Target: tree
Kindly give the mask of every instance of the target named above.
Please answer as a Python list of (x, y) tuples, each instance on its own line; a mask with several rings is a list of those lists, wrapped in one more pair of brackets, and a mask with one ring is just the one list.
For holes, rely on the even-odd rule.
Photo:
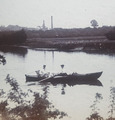
[(102, 94), (98, 93), (96, 93), (94, 103), (93, 101), (93, 105), (89, 106), (92, 108), (92, 112), (90, 116), (90, 117), (87, 118), (87, 120), (103, 120), (103, 117), (100, 116), (98, 111), (101, 109), (98, 109), (97, 105), (99, 105), (97, 104), (101, 102), (99, 101), (103, 99)]
[(106, 37), (110, 40), (115, 40), (115, 27), (113, 27), (113, 29), (104, 35), (106, 35)]
[[(5, 80), (8, 85), (10, 85), (10, 90), (6, 92), (4, 90), (0, 89), (0, 120), (2, 119), (3, 120), (48, 120), (50, 118), (56, 119), (58, 117), (60, 119), (67, 115), (66, 113), (55, 108), (51, 102), (49, 102), (48, 97), (48, 86), (44, 86), (43, 90), (43, 94), (41, 94), (37, 92), (35, 92), (30, 89), (27, 90), (27, 92), (23, 92), (23, 91), (18, 83), (15, 79), (10, 77), (8, 74)], [(8, 106), (11, 104), (15, 105), (13, 106), (15, 107)]]
[(93, 26), (95, 29), (96, 27), (97, 29), (98, 23), (97, 21), (93, 19), (93, 20), (90, 21), (92, 27)]
[(115, 120), (115, 117), (112, 116), (115, 115), (114, 112), (115, 114), (115, 87), (111, 86), (113, 87), (110, 87), (110, 106), (109, 104), (110, 111), (108, 112), (109, 114), (109, 118), (106, 120)]

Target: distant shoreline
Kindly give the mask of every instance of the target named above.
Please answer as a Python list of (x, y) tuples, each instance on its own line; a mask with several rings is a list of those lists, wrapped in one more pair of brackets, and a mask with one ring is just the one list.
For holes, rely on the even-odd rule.
[[(43, 31), (41, 30), (38, 31), (24, 30), (23, 29), (19, 31), (1, 31), (0, 34), (0, 45), (17, 46), (19, 46), (25, 48), (29, 48), (39, 50), (50, 50), (69, 51), (98, 51), (115, 52), (114, 27), (108, 26), (107, 27), (95, 28), (74, 29), (55, 29)], [(113, 39), (108, 39), (111, 38)]]
[(105, 36), (84, 36), (82, 37), (73, 37), (57, 38), (29, 38), (25, 41), (27, 42), (11, 45), (0, 45), (0, 48), (4, 46), (14, 46), (33, 49), (37, 50), (41, 50), (41, 51), (45, 50), (50, 51), (86, 51), (84, 52), (89, 51), (91, 52), (92, 51), (96, 52), (94, 51), (103, 52), (108, 52), (108, 53), (110, 52), (115, 53), (115, 42), (113, 39), (112, 41), (107, 39)]
[(65, 38), (38, 38), (26, 39), (28, 40), (24, 43), (19, 46), (21, 46), (34, 49), (39, 50), (53, 50), (70, 51), (100, 51), (115, 52), (115, 41), (111, 41), (109, 40), (104, 36), (88, 36), (90, 37), (86, 36), (88, 37), (81, 37)]

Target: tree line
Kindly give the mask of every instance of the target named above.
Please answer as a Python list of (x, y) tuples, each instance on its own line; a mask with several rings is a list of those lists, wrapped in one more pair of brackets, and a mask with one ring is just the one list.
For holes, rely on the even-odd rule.
[(82, 37), (91, 36), (105, 36), (109, 39), (111, 40), (115, 40), (115, 27), (111, 26), (107, 26), (99, 27), (96, 26), (92, 28), (88, 27), (86, 28), (82, 28), (68, 29), (56, 28), (49, 30), (44, 31), (42, 30), (26, 30), (28, 29), (23, 30), (23, 29), (19, 31), (1, 31), (0, 34), (0, 44), (3, 45), (3, 44), (7, 45), (18, 44), (26, 42), (27, 38), (63, 38), (76, 37), (80, 37), (84, 36)]
[(21, 31), (1, 31), (0, 34), (0, 44), (2, 45), (3, 44), (7, 45), (8, 44), (9, 45), (14, 44), (18, 44), (22, 43), (26, 41), (27, 36), (24, 30), (19, 30)]
[(29, 30), (26, 30), (27, 37), (30, 38), (59, 38), (70, 37), (74, 37), (89, 36), (106, 36), (106, 34), (114, 29), (114, 27), (110, 26), (102, 26), (104, 27), (100, 27), (96, 28), (97, 27), (91, 28), (89, 27), (85, 28), (81, 28), (67, 29), (59, 28), (55, 28), (51, 30), (45, 30), (47, 31), (39, 30), (31, 30), (33, 31)]

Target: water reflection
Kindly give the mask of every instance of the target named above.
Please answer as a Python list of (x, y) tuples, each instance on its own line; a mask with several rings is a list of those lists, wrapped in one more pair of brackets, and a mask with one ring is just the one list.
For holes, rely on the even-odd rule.
[(63, 91), (60, 93), (64, 95), (65, 94), (65, 90), (64, 87), (65, 89), (67, 85), (71, 87), (75, 86), (76, 85), (82, 85), (95, 86), (103, 86), (101, 82), (98, 80), (71, 80), (73, 79), (67, 81), (61, 80), (59, 81), (58, 79), (58, 81), (44, 82), (39, 83), (39, 82), (28, 83), (28, 86), (37, 85), (46, 86), (46, 85), (50, 86), (51, 85), (56, 86), (61, 85), (62, 87), (61, 91)]
[(113, 50), (101, 50), (91, 49), (89, 48), (84, 50), (81, 46), (79, 49), (79, 47), (75, 49), (70, 49), (66, 50), (66, 49), (61, 50), (59, 49), (60, 50), (56, 49), (44, 49), (46, 50), (42, 49), (35, 49), (33, 50), (40, 51), (44, 51), (45, 55), (47, 51), (48, 52), (52, 52), (52, 58), (54, 58), (54, 54), (55, 52), (59, 52), (72, 53), (78, 53), (82, 52), (90, 54), (95, 54), (102, 55), (115, 56), (115, 51)]
[(19, 47), (15, 46), (0, 46), (0, 51), (1, 51), (5, 53), (9, 52), (7, 53), (17, 54), (17, 55), (25, 57), (25, 56), (27, 53), (28, 52), (26, 48)]
[(82, 80), (73, 80), (67, 81), (61, 80), (63, 81), (58, 81), (44, 82), (39, 82), (41, 83), (37, 82), (32, 82), (34, 83), (30, 82), (32, 83), (28, 83), (28, 85), (35, 85), (37, 83), (41, 85), (50, 84), (51, 84), (55, 86), (60, 84), (61, 85), (66, 86), (67, 85), (71, 87), (71, 86), (80, 85), (87, 85), (92, 86), (90, 85), (95, 86), (103, 86), (103, 84), (98, 80), (93, 80), (95, 81), (91, 80), (86, 80), (88, 81)]
[(60, 85), (65, 85), (66, 87), (66, 85), (70, 86), (81, 85), (88, 85), (99, 86), (103, 86), (101, 82), (98, 80), (85, 80), (87, 81), (83, 80), (71, 80), (73, 79), (67, 81), (61, 80), (63, 81), (51, 81), (50, 83), (55, 86), (55, 85), (62, 84)]
[(89, 54), (93, 54), (91, 55), (95, 54), (102, 55), (107, 55), (111, 57), (112, 56), (114, 56), (115, 58), (115, 51), (106, 51), (94, 50), (89, 50), (85, 51), (82, 51)]
[(65, 95), (65, 91), (64, 87), (66, 87), (66, 85), (62, 85), (62, 87), (61, 91), (62, 89), (61, 94), (64, 95)]

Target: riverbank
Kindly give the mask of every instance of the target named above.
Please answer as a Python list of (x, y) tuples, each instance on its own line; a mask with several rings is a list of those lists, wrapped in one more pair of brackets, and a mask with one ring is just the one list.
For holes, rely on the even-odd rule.
[(109, 52), (111, 51), (115, 52), (115, 41), (111, 41), (109, 40), (104, 36), (88, 36), (86, 37), (75, 37), (59, 38), (35, 38), (27, 39), (27, 41), (25, 43), (21, 44), (21, 46), (29, 48), (40, 49), (40, 50), (47, 49), (52, 50), (50, 49), (57, 50), (68, 50), (89, 51), (94, 51), (96, 50), (101, 51), (105, 51)]
[[(26, 48), (29, 48), (43, 50), (57, 50), (68, 51), (72, 50), (79, 51), (100, 51), (115, 52), (115, 43), (114, 36), (112, 40), (107, 40), (115, 33), (110, 31), (114, 30), (114, 27), (100, 27), (98, 28), (86, 28), (80, 29), (82, 28), (70, 29), (56, 29), (43, 31), (41, 30), (26, 30), (28, 29), (17, 31), (1, 31), (0, 34), (0, 45), (15, 46)], [(108, 36), (110, 37), (107, 37)]]
[[(0, 49), (4, 50), (4, 48), (7, 49), (11, 46), (26, 48), (34, 49), (39, 50), (58, 51), (56, 50), (61, 51), (77, 51), (94, 52), (101, 52), (99, 53), (103, 52), (110, 53), (110, 52), (115, 53), (115, 41), (113, 40), (109, 40), (104, 36), (83, 36), (81, 37), (75, 37), (59, 38), (27, 38), (26, 42), (18, 44), (10, 45), (11, 44), (7, 45), (0, 45)], [(13, 47), (12, 49), (14, 49)]]

